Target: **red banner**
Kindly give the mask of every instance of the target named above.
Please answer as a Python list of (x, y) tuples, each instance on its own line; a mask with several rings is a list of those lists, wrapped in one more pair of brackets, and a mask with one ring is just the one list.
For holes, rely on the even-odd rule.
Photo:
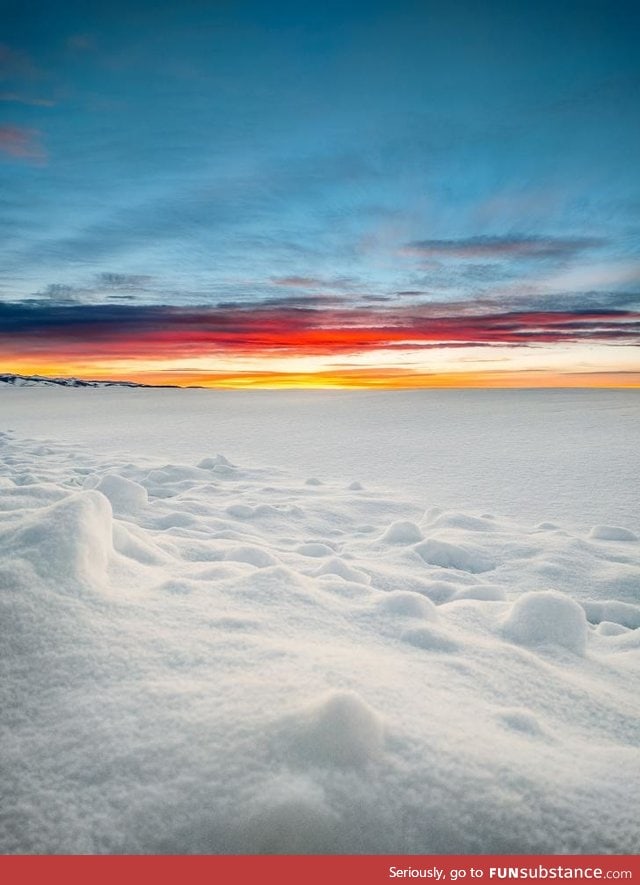
[(158, 885), (210, 885), (214, 882), (235, 883), (277, 883), (281, 885), (298, 885), (303, 882), (315, 885), (378, 885), (413, 882), (428, 885), (479, 880), (496, 885), (511, 880), (539, 880), (554, 884), (557, 880), (620, 881), (640, 885), (640, 856), (481, 855), (477, 856), (377, 856), (14, 856), (0, 857), (0, 881), (7, 883), (40, 882), (44, 883), (63, 882), (67, 885), (124, 885), (146, 881)]

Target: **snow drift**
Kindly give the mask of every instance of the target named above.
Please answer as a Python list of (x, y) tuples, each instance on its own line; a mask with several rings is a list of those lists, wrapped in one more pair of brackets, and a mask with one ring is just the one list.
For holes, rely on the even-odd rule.
[(215, 454), (190, 465), (104, 456), (78, 446), (29, 441), (7, 433), (0, 435), (0, 584), (2, 808), (0, 850), (5, 853), (482, 853), (634, 853), (640, 836), (636, 802), (640, 789), (638, 678), (640, 671), (639, 541), (623, 527), (599, 526), (582, 534), (549, 525), (529, 526), (474, 512), (429, 511), (359, 483), (292, 475), (270, 468), (248, 468)]

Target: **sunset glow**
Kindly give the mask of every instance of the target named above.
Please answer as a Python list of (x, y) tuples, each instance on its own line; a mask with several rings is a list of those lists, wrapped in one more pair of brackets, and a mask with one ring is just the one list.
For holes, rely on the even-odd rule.
[(59, 16), (32, 17), (17, 3), (0, 50), (0, 174), (3, 178), (0, 310), (0, 371), (186, 385), (252, 387), (640, 386), (640, 298), (640, 183), (636, 166), (639, 115), (633, 87), (639, 66), (632, 30), (611, 14), (578, 16), (551, 6), (543, 11), (490, 4), (481, 16), (459, 17), (445, 4), (329, 4), (324, 8), (266, 8), (264, 4), (160, 4), (161, 9), (143, 3), (84, 12), (63, 4)]

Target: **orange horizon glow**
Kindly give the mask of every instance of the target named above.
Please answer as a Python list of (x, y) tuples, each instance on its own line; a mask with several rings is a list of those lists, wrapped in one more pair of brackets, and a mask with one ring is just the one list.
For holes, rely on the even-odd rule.
[(4, 370), (21, 374), (168, 385), (236, 389), (309, 389), (516, 388), (582, 387), (587, 388), (640, 388), (640, 312), (612, 310), (539, 311), (455, 310), (446, 305), (418, 305), (411, 308), (326, 310), (279, 308), (181, 308), (159, 304), (135, 307), (102, 305), (34, 306), (7, 305), (4, 310), (13, 330), (0, 335)]
[(238, 372), (222, 371), (185, 372), (166, 370), (129, 371), (125, 374), (114, 373), (97, 365), (89, 371), (72, 364), (44, 364), (28, 362), (10, 370), (15, 374), (36, 375), (48, 378), (77, 378), (85, 380), (141, 383), (159, 387), (168, 385), (183, 388), (196, 387), (212, 389), (345, 389), (349, 390), (452, 389), (506, 388), (510, 389), (553, 388), (640, 389), (640, 371), (579, 371), (515, 370), (425, 372), (386, 368), (352, 368), (311, 372), (255, 370)]

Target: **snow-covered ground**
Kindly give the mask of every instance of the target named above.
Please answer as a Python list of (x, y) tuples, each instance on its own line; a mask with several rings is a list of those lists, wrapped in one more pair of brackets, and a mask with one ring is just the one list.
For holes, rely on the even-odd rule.
[(371, 487), (391, 489), (421, 506), (487, 510), (531, 524), (550, 519), (585, 531), (598, 522), (622, 523), (639, 533), (638, 478), (640, 474), (640, 391), (485, 390), (357, 392), (333, 391), (247, 391), (31, 388), (27, 390), (0, 388), (0, 429), (13, 428), (18, 435), (52, 439), (126, 457), (153, 456), (170, 462), (195, 463), (213, 451), (222, 451), (246, 465), (288, 468), (297, 476), (317, 475), (346, 482), (356, 478)]
[(634, 393), (498, 392), (332, 394), (27, 388), (0, 392), (0, 435), (1, 852), (126, 853), (359, 853), (635, 853), (640, 839), (637, 798), (640, 793), (640, 550), (637, 499), (640, 397)]

